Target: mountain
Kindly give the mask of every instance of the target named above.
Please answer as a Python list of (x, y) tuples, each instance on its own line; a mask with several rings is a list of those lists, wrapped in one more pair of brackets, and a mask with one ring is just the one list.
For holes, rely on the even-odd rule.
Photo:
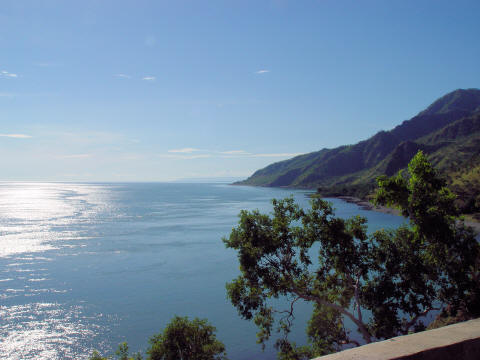
[(257, 171), (249, 178), (236, 184), (260, 186), (290, 187), (319, 189), (323, 195), (354, 195), (362, 197), (366, 195), (373, 189), (376, 177), (381, 174), (392, 175), (406, 166), (413, 155), (420, 149), (427, 153), (433, 164), (448, 176), (458, 171), (464, 166), (474, 167), (480, 164), (480, 89), (458, 89), (441, 97), (417, 115), (388, 131), (381, 131), (368, 139), (353, 145), (346, 145), (331, 149), (326, 149), (298, 156), (291, 159), (275, 163)]

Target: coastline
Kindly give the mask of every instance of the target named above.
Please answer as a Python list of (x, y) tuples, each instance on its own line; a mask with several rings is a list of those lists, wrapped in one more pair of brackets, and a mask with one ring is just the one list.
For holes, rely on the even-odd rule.
[[(366, 200), (351, 196), (343, 195), (338, 196), (326, 196), (326, 198), (335, 198), (340, 199), (346, 202), (355, 204), (361, 208), (362, 210), (373, 211), (399, 216), (402, 216), (400, 211), (397, 209), (384, 206), (377, 206)], [(480, 222), (474, 220), (468, 219), (464, 220), (465, 225), (472, 227), (474, 231), (476, 236), (480, 237)], [(246, 185), (236, 182), (229, 185), (252, 186), (258, 186), (256, 185)], [(318, 194), (312, 188), (312, 195)], [(296, 189), (306, 190), (307, 189), (301, 188), (293, 188)], [(290, 188), (288, 187), (277, 187), (280, 188)]]
[[(383, 206), (376, 206), (368, 201), (358, 198), (350, 196), (337, 196), (336, 198), (343, 200), (349, 203), (357, 204), (361, 209), (371, 211), (375, 211), (383, 213), (390, 214), (398, 216), (402, 216), (399, 210), (394, 208), (391, 208)], [(475, 221), (471, 220), (464, 220), (465, 225), (472, 227), (475, 232), (477, 236), (480, 235), (480, 222)]]
[(362, 210), (375, 211), (383, 213), (390, 214), (398, 216), (402, 216), (399, 210), (397, 209), (384, 206), (377, 206), (366, 200), (350, 196), (337, 196), (336, 198), (346, 201), (346, 202), (355, 204), (359, 206)]

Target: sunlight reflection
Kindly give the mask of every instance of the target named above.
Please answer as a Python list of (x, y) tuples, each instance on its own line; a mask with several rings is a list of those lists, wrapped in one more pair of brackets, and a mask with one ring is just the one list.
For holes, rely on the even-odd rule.
[(95, 336), (97, 329), (88, 328), (84, 323), (81, 308), (77, 306), (73, 307), (67, 307), (63, 304), (51, 303), (32, 303), (32, 304), (12, 306), (0, 306), (0, 317), (5, 320), (6, 324), (11, 323), (17, 324), (14, 328), (6, 325), (0, 325), (0, 331), (2, 338), (0, 345), (0, 353), (9, 359), (22, 359), (26, 358), (45, 359), (70, 359), (79, 358), (78, 353), (83, 355), (91, 349), (75, 348), (75, 342), (81, 343), (80, 339), (84, 340)]
[[(73, 256), (69, 249), (73, 248), (84, 249), (82, 242), (93, 237), (86, 235), (86, 229), (99, 222), (114, 218), (112, 214), (117, 213), (110, 189), (100, 185), (87, 184), (33, 183), (0, 183), (0, 259), (3, 265), (0, 269), (0, 321), (0, 358), (17, 359), (63, 359), (83, 358), (77, 354), (87, 354), (92, 350), (83, 347), (95, 337), (98, 329), (96, 314), (87, 318), (83, 308), (55, 302), (59, 299), (56, 294), (65, 294), (73, 290), (56, 281), (46, 263), (51, 263), (54, 258), (67, 254)], [(55, 253), (44, 253), (53, 250), (60, 250)], [(45, 302), (46, 299), (55, 299), (54, 302)]]
[(111, 194), (104, 187), (87, 184), (31, 183), (0, 183), (0, 257), (4, 257), (22, 253), (40, 252), (57, 249), (63, 245), (58, 241), (73, 240), (81, 238), (79, 232), (80, 228), (72, 231), (68, 226), (74, 224), (87, 224), (93, 222), (99, 214), (112, 211)]

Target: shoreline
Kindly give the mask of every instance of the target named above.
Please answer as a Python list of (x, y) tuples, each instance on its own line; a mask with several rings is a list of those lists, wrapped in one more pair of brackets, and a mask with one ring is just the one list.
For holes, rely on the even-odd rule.
[(338, 196), (334, 198), (336, 198), (340, 199), (346, 202), (355, 204), (361, 208), (362, 210), (373, 211), (400, 216), (401, 216), (401, 214), (399, 210), (394, 208), (390, 208), (385, 206), (376, 206), (367, 200), (362, 200), (362, 199), (350, 196)]
[[(346, 202), (355, 204), (361, 208), (362, 210), (373, 211), (399, 216), (402, 216), (399, 210), (394, 208), (390, 208), (385, 206), (376, 206), (368, 201), (358, 198), (350, 196), (338, 196), (334, 198), (340, 199)], [(480, 235), (480, 222), (469, 220), (464, 220), (465, 225), (472, 227), (475, 232), (476, 236)]]
[[(340, 199), (346, 202), (355, 204), (361, 208), (359, 209), (370, 211), (374, 211), (391, 215), (402, 216), (400, 210), (384, 206), (376, 206), (367, 200), (361, 199), (356, 197), (344, 195), (338, 196), (327, 196), (324, 198), (335, 198)], [(480, 237), (480, 222), (469, 219), (464, 220), (465, 225), (470, 226), (474, 231), (476, 236)], [(237, 182), (229, 185), (244, 186), (251, 186), (255, 187), (258, 185), (248, 185), (240, 184)], [(305, 190), (309, 190), (304, 188), (297, 188), (293, 187), (292, 189)], [(317, 194), (314, 189), (310, 189), (313, 195)], [(291, 188), (289, 187), (276, 187), (279, 188)], [(268, 185), (264, 187), (269, 187)]]

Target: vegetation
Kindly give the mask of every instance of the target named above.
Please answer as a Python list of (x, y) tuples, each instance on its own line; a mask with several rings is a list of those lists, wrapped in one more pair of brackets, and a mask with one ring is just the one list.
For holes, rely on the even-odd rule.
[[(346, 220), (336, 218), (330, 204), (318, 198), (312, 199), (310, 210), (302, 210), (292, 199), (274, 200), (272, 217), (253, 211), (241, 211), (238, 225), (224, 241), (227, 247), (238, 251), (241, 275), (226, 286), (228, 297), (244, 319), (253, 320), (258, 327), (258, 342), (264, 344), (271, 336), (275, 327), (283, 336), (275, 342), (282, 359), (305, 359), (339, 350), (347, 344), (359, 345), (345, 326), (345, 318), (352, 320), (365, 343), (425, 329), (422, 317), (435, 310), (461, 311), (465, 314), (480, 316), (479, 246), (471, 229), (465, 227), (458, 217), (459, 213), (453, 193), (447, 188), (423, 153), (419, 152), (408, 165), (408, 172), (401, 172), (390, 178), (384, 176), (378, 179), (379, 188), (375, 196), (376, 203), (398, 207), (410, 221), (410, 226), (403, 226), (396, 230), (381, 230), (367, 236), (365, 219), (357, 216)], [(300, 299), (312, 302), (315, 307), (308, 327), (309, 346), (299, 347), (289, 342), (288, 337), (294, 316), (294, 304)], [(276, 308), (272, 299), (286, 298), (290, 305), (285, 309)], [(316, 251), (318, 259), (311, 257)]]
[(176, 316), (167, 326), (162, 333), (153, 336), (150, 340), (151, 347), (147, 351), (150, 360), (215, 360), (226, 359), (225, 348), (223, 344), (215, 338), (215, 333), (216, 329), (205, 320), (201, 320), (197, 318), (190, 322), (187, 317), (180, 317)]
[[(175, 316), (162, 332), (153, 336), (150, 340), (150, 346), (147, 352), (147, 359), (152, 360), (221, 360), (226, 358), (225, 346), (215, 336), (216, 329), (204, 319), (198, 319), (190, 320), (186, 317)], [(129, 351), (127, 343), (121, 343), (116, 353), (118, 360), (140, 360), (143, 358), (139, 352), (132, 357), (129, 357)], [(95, 350), (89, 360), (109, 360), (103, 357)]]
[(458, 204), (462, 212), (465, 213), (474, 214), (477, 220), (480, 220), (480, 153), (467, 162), (463, 168), (453, 168), (448, 174), (448, 180), (452, 189), (458, 196)]
[[(471, 197), (474, 193), (467, 183), (454, 183), (458, 171), (464, 171), (472, 166), (480, 167), (480, 89), (469, 89), (455, 91), (444, 96), (416, 116), (389, 131), (381, 131), (367, 140), (351, 145), (305, 154), (292, 159), (272, 164), (256, 172), (241, 184), (265, 186), (286, 186), (318, 189), (321, 196), (333, 196), (346, 195), (366, 198), (376, 187), (376, 178), (381, 175), (391, 176), (401, 169), (405, 168), (412, 157), (420, 150), (427, 154), (430, 161), (442, 174), (459, 197), (459, 204), (464, 212), (479, 212), (479, 206), (472, 207), (477, 201)], [(479, 190), (479, 181), (473, 181), (476, 186), (474, 190)], [(474, 180), (480, 180), (477, 171)], [(464, 178), (470, 175), (461, 174)]]

